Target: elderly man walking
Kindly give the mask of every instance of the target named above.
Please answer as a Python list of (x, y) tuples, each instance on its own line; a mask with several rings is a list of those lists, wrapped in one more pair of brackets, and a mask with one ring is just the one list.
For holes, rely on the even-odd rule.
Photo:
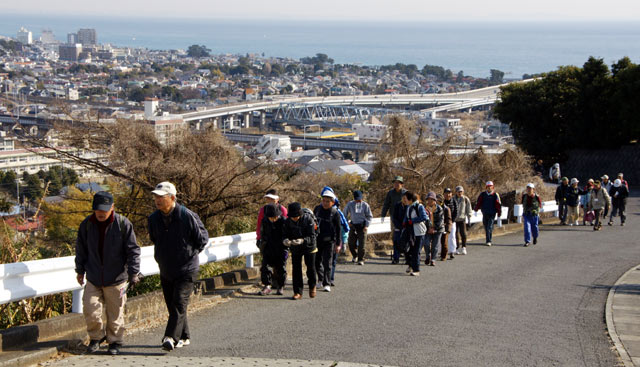
[(499, 194), (494, 189), (494, 185), (492, 181), (486, 181), (486, 191), (482, 192), (479, 196), (476, 204), (475, 211), (481, 210), (483, 217), (483, 223), (485, 230), (486, 242), (486, 246), (492, 246), (492, 235), (494, 223), (496, 216), (501, 217), (501, 202)]
[(526, 185), (526, 192), (522, 197), (522, 201), (524, 216), (523, 214), (524, 222), (524, 240), (525, 242), (524, 247), (528, 247), (532, 242), (536, 246), (539, 235), (539, 214), (542, 203), (540, 197), (535, 192), (535, 186), (532, 182)]
[(154, 256), (159, 266), (162, 289), (169, 316), (162, 341), (162, 348), (168, 351), (190, 344), (190, 333), (187, 320), (187, 312), (189, 300), (198, 276), (199, 264), (198, 256), (208, 242), (208, 233), (198, 215), (175, 201), (177, 192), (175, 186), (169, 182), (163, 182), (158, 184), (152, 192), (157, 209), (149, 216), (148, 221), (150, 239), (154, 244)]
[[(119, 354), (124, 335), (124, 309), (127, 287), (139, 283), (140, 251), (131, 222), (125, 217), (115, 213), (113, 196), (107, 192), (101, 191), (94, 195), (92, 206), (94, 213), (86, 218), (79, 226), (76, 245), (75, 270), (77, 274), (77, 280), (80, 285), (84, 284), (85, 274), (87, 280), (83, 296), (83, 311), (90, 340), (87, 350), (89, 354), (97, 351), (101, 342), (106, 339), (109, 344), (108, 352), (112, 355)], [(106, 313), (106, 331), (103, 326), (103, 313)]]
[(363, 193), (359, 190), (355, 190), (353, 193), (354, 200), (349, 202), (345, 207), (345, 215), (350, 221), (349, 226), (351, 230), (349, 232), (348, 241), (349, 249), (354, 260), (357, 258), (358, 265), (364, 265), (365, 247), (367, 230), (373, 218), (369, 204), (363, 200)]

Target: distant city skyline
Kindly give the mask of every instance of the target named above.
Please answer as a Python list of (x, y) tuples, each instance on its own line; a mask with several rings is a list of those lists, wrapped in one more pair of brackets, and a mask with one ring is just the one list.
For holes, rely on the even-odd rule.
[(442, 1), (437, 3), (420, 0), (397, 0), (393, 2), (377, 0), (326, 0), (316, 5), (287, 0), (229, 2), (194, 0), (183, 0), (179, 2), (163, 0), (157, 0), (151, 3), (139, 0), (112, 0), (108, 2), (87, 2), (83, 0), (67, 0), (63, 2), (52, 2), (48, 0), (27, 0), (18, 2), (10, 2), (3, 5), (3, 13), (42, 15), (116, 16), (125, 17), (162, 18), (260, 19), (269, 20), (357, 20), (368, 21), (377, 20), (400, 21), (463, 20), (474, 21), (523, 20), (548, 21), (640, 21), (640, 2), (636, 0), (620, 0), (613, 4), (607, 4), (599, 0), (584, 0), (579, 2), (564, 0), (539, 0), (535, 2), (515, 2), (511, 0), (491, 0), (487, 1), (467, 0), (459, 0), (454, 3)]

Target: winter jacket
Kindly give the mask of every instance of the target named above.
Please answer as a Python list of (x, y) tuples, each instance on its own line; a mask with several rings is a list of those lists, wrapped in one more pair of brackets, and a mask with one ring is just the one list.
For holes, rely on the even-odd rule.
[(479, 195), (478, 200), (476, 204), (475, 210), (481, 210), (484, 217), (485, 216), (493, 217), (497, 214), (501, 217), (501, 201), (498, 193), (494, 191), (494, 192), (490, 194), (485, 191)]
[(75, 268), (76, 273), (82, 275), (86, 274), (87, 280), (97, 287), (111, 286), (123, 283), (128, 279), (128, 275), (137, 275), (140, 271), (140, 248), (137, 244), (132, 224), (127, 218), (114, 212), (110, 218), (105, 233), (102, 257), (99, 252), (99, 239), (100, 235), (97, 222), (94, 214), (86, 217), (80, 225), (78, 231), (76, 245)]
[(617, 207), (619, 207), (622, 205), (626, 205), (627, 199), (629, 195), (629, 191), (627, 187), (623, 184), (619, 186), (621, 187), (612, 187), (609, 193), (613, 205)]
[(333, 205), (329, 210), (325, 210), (321, 204), (315, 207), (313, 212), (318, 222), (319, 232), (317, 240), (319, 244), (331, 243), (334, 244), (340, 244), (342, 240), (341, 231), (341, 218), (337, 208)]
[(606, 205), (611, 205), (611, 199), (607, 191), (602, 188), (598, 189), (594, 189), (591, 191), (590, 202), (590, 209), (595, 210), (604, 209)]
[(592, 188), (588, 186), (585, 186), (585, 189), (583, 190), (583, 194), (580, 199), (580, 205), (581, 205), (586, 209), (589, 207)]
[(401, 202), (397, 202), (392, 212), (393, 214), (391, 218), (395, 230), (398, 231), (402, 229), (402, 227), (405, 217), (407, 207)]
[(452, 217), (451, 210), (448, 206), (444, 205), (442, 207), (444, 215), (444, 221), (443, 225), (445, 234), (446, 233), (450, 233), (451, 231), (452, 221)]
[(457, 217), (458, 213), (458, 209), (457, 204), (453, 199), (453, 196), (449, 201), (445, 200), (444, 203), (445, 206), (450, 209), (450, 216), (452, 220), (452, 221)]
[(427, 232), (427, 230), (430, 224), (430, 221), (424, 206), (418, 202), (414, 202), (413, 204), (408, 206), (406, 210), (405, 218), (403, 223), (403, 227), (408, 228), (413, 227), (415, 237), (416, 236), (424, 236)]
[(287, 248), (283, 245), (284, 235), (284, 227), (286, 219), (282, 214), (275, 222), (271, 222), (268, 218), (263, 218), (261, 225), (261, 240), (263, 244), (261, 249), (262, 253), (275, 254), (282, 254)]
[(588, 192), (582, 190), (578, 187), (575, 187), (571, 186), (567, 189), (566, 194), (566, 205), (574, 207), (578, 206), (579, 202), (579, 199), (580, 195), (586, 195), (587, 193)]
[(346, 217), (348, 217), (352, 223), (360, 225), (360, 224), (364, 224), (364, 227), (369, 227), (370, 224), (373, 218), (371, 210), (369, 204), (363, 201), (359, 203), (354, 200), (349, 202), (345, 207), (344, 213)]
[(605, 189), (608, 193), (610, 193), (612, 188), (614, 187), (613, 184), (614, 183), (610, 180), (606, 183), (602, 182), (601, 185), (601, 187)]
[[(259, 211), (257, 222), (256, 235), (257, 240), (261, 240), (261, 227), (262, 221), (264, 218), (264, 206), (262, 206)], [(287, 210), (283, 205), (279, 204), (278, 204), (277, 208), (279, 208), (281, 216), (282, 215), (286, 220), (287, 216)]]
[(303, 243), (300, 245), (292, 245), (290, 248), (293, 253), (312, 253), (317, 251), (316, 242), (315, 224), (311, 215), (304, 212), (297, 222), (288, 217), (284, 224), (284, 238), (290, 240), (303, 239)]
[(382, 218), (386, 217), (388, 211), (392, 218), (393, 217), (395, 206), (395, 204), (401, 201), (402, 197), (407, 191), (407, 190), (403, 188), (398, 192), (394, 189), (390, 190), (387, 194), (385, 198), (381, 215)]
[(461, 197), (454, 196), (452, 200), (456, 201), (457, 210), (457, 214), (454, 220), (455, 222), (462, 221), (467, 221), (467, 219), (471, 217), (473, 209), (470, 200), (467, 196), (462, 195)]
[(524, 215), (535, 216), (539, 215), (542, 204), (540, 197), (536, 194), (530, 196), (526, 193), (522, 195), (522, 201)]
[(149, 236), (154, 245), (154, 257), (159, 266), (161, 277), (171, 280), (195, 273), (199, 270), (199, 264), (198, 255), (208, 243), (209, 235), (198, 215), (180, 204), (176, 204), (174, 210), (169, 214), (171, 218), (168, 226), (163, 219), (163, 214), (159, 209), (152, 213), (148, 219)]
[(562, 204), (566, 204), (567, 198), (567, 193), (570, 186), (568, 185), (560, 184), (557, 188), (556, 190), (555, 197), (556, 204), (560, 205)]
[(431, 228), (433, 228), (436, 233), (442, 233), (446, 231), (447, 227), (447, 220), (450, 220), (449, 214), (447, 212), (443, 207), (436, 203), (436, 210), (431, 214), (433, 217), (433, 222)]

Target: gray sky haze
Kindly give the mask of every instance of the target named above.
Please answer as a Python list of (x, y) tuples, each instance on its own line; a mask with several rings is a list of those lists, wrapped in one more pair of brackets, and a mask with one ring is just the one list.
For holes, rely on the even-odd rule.
[(5, 13), (41, 15), (96, 15), (156, 18), (208, 18), (284, 20), (354, 20), (369, 21), (373, 20), (404, 21), (458, 20), (471, 21), (521, 20), (540, 21), (640, 21), (640, 0), (618, 0), (612, 3), (600, 0), (538, 0), (534, 1), (494, 0), (479, 1), (475, 0), (442, 1), (408, 0), (328, 0), (312, 2), (305, 1), (283, 0), (260, 1), (254, 0), (234, 1), (206, 0), (157, 0), (153, 1), (131, 0), (88, 1), (84, 0), (65, 0), (61, 1), (41, 0), (29, 0), (15, 1), (3, 0), (2, 8)]

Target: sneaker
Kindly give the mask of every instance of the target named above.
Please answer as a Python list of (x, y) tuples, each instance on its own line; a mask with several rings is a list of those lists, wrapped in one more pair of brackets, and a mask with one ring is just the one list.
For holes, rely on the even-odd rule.
[(526, 242), (524, 245), (524, 247), (528, 247), (530, 244), (530, 242)]
[(277, 289), (276, 294), (277, 295), (283, 295), (283, 291), (284, 289), (285, 288), (281, 287)]
[(94, 353), (99, 350), (100, 346), (100, 343), (106, 338), (103, 338), (99, 340), (90, 340), (85, 353), (90, 354)]
[(533, 239), (533, 244), (536, 245), (537, 243), (537, 237)]
[(491, 247), (492, 245), (492, 243), (491, 242), (487, 242), (486, 245), (486, 246)]
[(453, 253), (449, 255), (449, 259), (451, 260), (455, 259), (455, 257)]
[(331, 287), (335, 287), (335, 283), (333, 282), (331, 282), (330, 285)]
[(186, 346), (190, 345), (190, 339), (182, 339), (178, 341), (178, 342), (175, 346), (175, 348), (183, 348), (181, 347)]
[(354, 258), (352, 258), (351, 262), (353, 263), (351, 264), (356, 264), (357, 263), (357, 259), (355, 256)]
[(621, 226), (625, 226), (625, 223), (623, 222), (622, 221)]
[(331, 287), (328, 285), (327, 285), (323, 287), (323, 289), (325, 292), (329, 292), (331, 291)]
[(259, 295), (264, 296), (268, 295), (270, 294), (272, 290), (271, 291), (271, 286), (265, 286), (262, 290), (258, 292)]
[(408, 266), (406, 270), (406, 273), (411, 273), (412, 271), (412, 270), (411, 266)]
[(292, 300), (299, 300), (303, 297), (302, 296), (301, 294), (294, 294), (294, 297), (293, 295)]
[(609, 221), (608, 224), (610, 226), (612, 226), (613, 225), (613, 221)]
[(569, 226), (574, 226), (574, 224), (572, 223), (570, 223)]
[(435, 266), (435, 262), (434, 261), (430, 261), (429, 266)]
[(396, 265), (394, 264), (399, 264), (399, 260), (394, 260), (396, 259), (392, 260), (391, 264)]
[(575, 221), (574, 225), (577, 226), (579, 225), (579, 221)]
[(362, 265), (360, 266), (364, 265), (364, 261), (360, 261), (359, 260), (358, 265)]
[(165, 336), (162, 343), (162, 348), (167, 351), (171, 351), (175, 349), (175, 343), (172, 337), (166, 336)]
[(118, 355), (120, 352), (121, 343), (111, 343), (110, 345), (109, 343), (108, 353), (111, 355)]
[(412, 272), (411, 271), (410, 276), (420, 276), (420, 273), (418, 272)]
[(467, 251), (466, 247), (463, 247), (461, 253), (461, 255), (467, 255)]

